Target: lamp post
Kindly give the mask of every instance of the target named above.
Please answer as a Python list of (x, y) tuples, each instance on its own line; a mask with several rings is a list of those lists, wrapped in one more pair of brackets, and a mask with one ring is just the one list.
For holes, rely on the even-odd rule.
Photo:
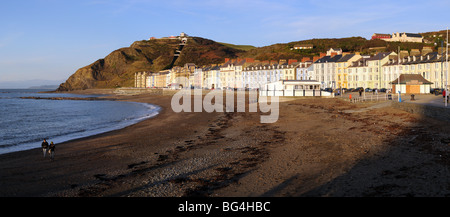
[(446, 49), (446, 82), (445, 87), (444, 89), (446, 93), (445, 96), (445, 107), (449, 106), (447, 102), (449, 93), (448, 92), (448, 26), (447, 28), (447, 32)]
[(399, 62), (401, 61), (399, 61), (400, 55), (400, 45), (398, 48), (398, 61), (397, 68), (398, 74), (397, 72), (398, 76), (398, 84), (397, 86), (399, 90), (398, 91), (398, 99), (400, 103), (401, 101), (401, 94), (400, 79), (400, 78)]

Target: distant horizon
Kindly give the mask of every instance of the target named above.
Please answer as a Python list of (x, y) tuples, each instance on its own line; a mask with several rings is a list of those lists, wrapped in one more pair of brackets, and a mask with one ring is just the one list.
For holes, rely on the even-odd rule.
[(66, 81), (56, 80), (48, 80), (30, 79), (32, 80), (16, 81), (0, 81), (0, 89), (29, 89), (33, 87), (44, 86), (57, 86)]

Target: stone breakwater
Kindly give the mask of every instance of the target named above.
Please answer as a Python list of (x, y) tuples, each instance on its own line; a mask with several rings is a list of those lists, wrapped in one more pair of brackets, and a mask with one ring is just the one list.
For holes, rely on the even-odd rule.
[(88, 100), (95, 101), (104, 100), (113, 101), (116, 99), (110, 99), (94, 97), (19, 97), (22, 99), (34, 99), (41, 100), (39, 99), (50, 100)]

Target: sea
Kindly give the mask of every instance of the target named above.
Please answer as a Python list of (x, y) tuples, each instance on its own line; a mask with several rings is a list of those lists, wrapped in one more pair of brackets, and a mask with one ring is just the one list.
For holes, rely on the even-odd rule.
[(133, 102), (102, 100), (60, 100), (40, 99), (20, 98), (23, 97), (38, 97), (42, 98), (61, 97), (75, 97), (84, 98), (101, 96), (99, 95), (82, 95), (63, 93), (41, 93), (48, 90), (24, 89), (0, 89), (0, 154), (2, 154), (41, 147), (41, 142), (46, 138), (50, 144), (51, 140), (56, 144), (75, 139), (81, 138), (106, 132), (123, 128), (149, 118), (156, 116), (160, 110), (159, 106), (151, 104)]

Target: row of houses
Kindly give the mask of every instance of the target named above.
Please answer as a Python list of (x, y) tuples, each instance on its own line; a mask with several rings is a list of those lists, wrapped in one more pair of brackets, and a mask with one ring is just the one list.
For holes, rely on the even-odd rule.
[(135, 87), (175, 88), (190, 87), (210, 89), (267, 89), (269, 84), (281, 81), (306, 81), (315, 82), (322, 88), (355, 88), (359, 87), (368, 88), (392, 88), (391, 82), (398, 78), (402, 74), (416, 74), (421, 76), (432, 84), (430, 88), (443, 88), (446, 77), (445, 56), (436, 53), (428, 53), (424, 55), (408, 56), (400, 58), (396, 52), (382, 52), (372, 56), (355, 53), (328, 52), (328, 55), (324, 54), (313, 59), (305, 58), (300, 61), (294, 60), (267, 61), (263, 62), (255, 60), (251, 58), (226, 60), (224, 64), (198, 67), (191, 63), (181, 67), (176, 67), (156, 73), (140, 72), (136, 73)]

